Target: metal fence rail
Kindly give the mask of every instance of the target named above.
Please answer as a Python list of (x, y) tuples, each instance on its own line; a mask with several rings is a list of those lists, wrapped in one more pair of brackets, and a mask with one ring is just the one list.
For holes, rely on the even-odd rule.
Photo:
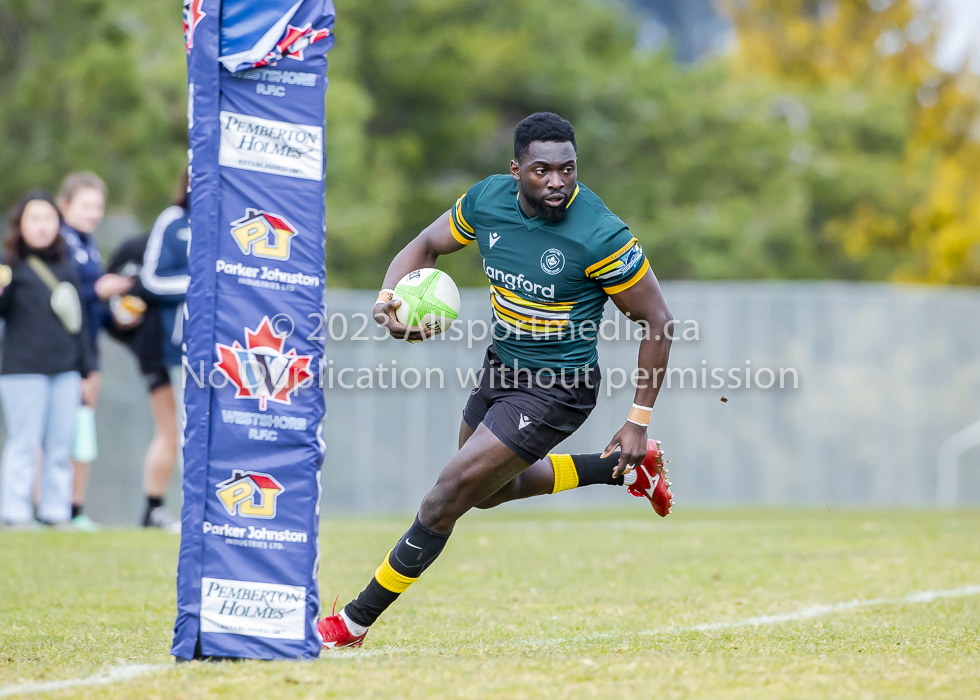
[[(869, 284), (817, 283), (674, 283), (663, 285), (675, 318), (674, 335), (688, 335), (674, 342), (670, 366), (685, 370), (683, 388), (675, 371), (657, 404), (651, 434), (663, 439), (679, 504), (838, 504), (925, 505), (937, 502), (937, 460), (943, 440), (980, 419), (980, 293), (964, 290)], [(460, 386), (457, 369), (479, 368), (487, 341), (437, 340), (419, 344), (354, 339), (375, 334), (373, 323), (357, 333), (375, 298), (374, 293), (330, 290), (327, 295), (332, 324), (326, 392), (328, 416), (323, 430), (328, 449), (323, 475), (323, 513), (412, 511), (454, 450), (461, 411), (470, 390)], [(140, 465), (152, 428), (144, 389), (128, 352), (108, 339), (104, 344), (104, 390), (97, 418), (102, 453), (93, 470), (88, 510), (95, 518), (110, 523), (135, 523), (140, 507)], [(600, 340), (600, 365), (605, 379), (598, 407), (582, 429), (561, 448), (572, 452), (601, 450), (623, 421), (631, 402), (632, 388), (611, 388), (635, 367), (637, 340), (625, 337), (627, 325), (619, 322), (620, 339)], [(959, 458), (955, 494), (944, 499), (962, 504), (980, 502), (980, 449)], [(622, 489), (594, 487), (536, 500), (535, 505), (560, 506), (625, 504)], [(463, 323), (490, 318), (485, 291), (463, 290)], [(374, 389), (340, 388), (337, 374), (344, 368), (373, 368)], [(412, 382), (418, 369), (422, 387), (382, 389), (376, 385), (379, 362)], [(602, 329), (606, 338), (613, 336), (612, 319)], [(752, 388), (745, 388), (745, 369), (751, 369)], [(343, 377), (348, 384), (358, 375), (350, 371)], [(424, 389), (427, 368), (432, 386)]]

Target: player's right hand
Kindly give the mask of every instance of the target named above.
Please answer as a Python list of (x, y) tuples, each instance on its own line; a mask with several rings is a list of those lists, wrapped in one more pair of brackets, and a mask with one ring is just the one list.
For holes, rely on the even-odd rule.
[(393, 299), (387, 302), (378, 301), (374, 306), (372, 314), (376, 322), (383, 327), (392, 337), (410, 342), (418, 342), (431, 337), (433, 331), (427, 331), (418, 327), (408, 327), (398, 321), (395, 315), (395, 311), (401, 304), (401, 300)]

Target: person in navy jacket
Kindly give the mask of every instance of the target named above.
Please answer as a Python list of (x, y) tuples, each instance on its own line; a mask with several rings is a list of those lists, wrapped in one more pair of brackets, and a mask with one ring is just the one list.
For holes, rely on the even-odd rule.
[[(116, 275), (103, 275), (102, 257), (92, 234), (104, 216), (107, 189), (101, 178), (90, 172), (78, 172), (67, 175), (62, 184), (56, 201), (63, 217), (61, 235), (67, 245), (69, 258), (73, 261), (79, 285), (88, 354), (91, 359), (92, 371), (81, 383), (82, 403), (96, 409), (98, 401), (101, 376), (99, 370), (98, 334), (103, 327), (107, 314), (106, 300), (117, 294), (125, 294), (132, 285), (132, 280)], [(95, 530), (99, 527), (82, 512), (87, 488), (90, 464), (72, 460), (74, 471), (72, 506), (72, 521), (77, 530)]]
[(190, 243), (188, 200), (188, 179), (185, 171), (172, 204), (158, 216), (148, 238), (139, 275), (139, 285), (147, 294), (156, 312), (154, 320), (159, 323), (160, 358), (169, 378), (167, 384), (162, 376), (158, 386), (150, 388), (150, 401), (155, 423), (155, 432), (144, 463), (144, 489), (147, 499), (143, 522), (143, 527), (155, 527), (178, 533), (180, 524), (164, 507), (164, 497), (168, 489), (179, 454), (178, 437), (183, 421), (183, 397), (184, 379), (182, 369), (183, 324), (185, 316), (184, 302), (190, 280), (188, 259)]
[(190, 281), (189, 266), (190, 231), (187, 188), (187, 177), (185, 172), (174, 200), (174, 204), (163, 211), (157, 218), (150, 233), (139, 278), (144, 288), (155, 296), (160, 306), (163, 337), (163, 357), (168, 368), (180, 368), (182, 361), (184, 302)]

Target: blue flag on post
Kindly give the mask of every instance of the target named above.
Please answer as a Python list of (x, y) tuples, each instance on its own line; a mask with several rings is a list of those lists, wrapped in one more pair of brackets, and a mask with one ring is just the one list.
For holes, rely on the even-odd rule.
[(191, 197), (190, 286), (187, 297), (185, 364), (184, 498), (173, 655), (179, 658), (226, 657), (271, 659), (316, 657), (319, 653), (318, 533), (324, 404), (318, 376), (323, 356), (322, 318), (325, 277), (324, 135), (327, 52), (333, 44), (334, 9), (331, 0), (184, 0), (184, 29), (188, 60)]

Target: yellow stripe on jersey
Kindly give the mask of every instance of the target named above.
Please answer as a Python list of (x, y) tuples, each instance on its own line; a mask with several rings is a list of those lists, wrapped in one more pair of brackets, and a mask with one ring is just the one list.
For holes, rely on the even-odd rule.
[(521, 332), (527, 332), (550, 339), (562, 337), (569, 323), (571, 312), (575, 306), (575, 302), (540, 302), (527, 300), (513, 291), (491, 283), (491, 292), (490, 297), (494, 318), (501, 323)]
[(596, 270), (592, 276), (594, 278), (600, 278), (604, 275), (608, 273), (612, 272), (618, 269), (622, 264), (620, 259), (616, 257), (616, 259), (606, 265), (598, 270)]
[(413, 578), (402, 575), (393, 569), (390, 564), (389, 559), (391, 551), (389, 551), (381, 565), (377, 569), (374, 575), (379, 584), (388, 590), (395, 593), (403, 593), (410, 585), (418, 580), (418, 577)]
[(470, 244), (474, 242), (475, 238), (472, 239), (464, 237), (457, 228), (454, 218), (451, 213), (450, 222), (450, 226), (451, 232), (456, 241), (465, 246)]
[(562, 331), (558, 330), (536, 327), (526, 323), (508, 320), (495, 313), (495, 317), (498, 322), (507, 326), (513, 330), (516, 334), (525, 333), (530, 334), (534, 339), (553, 340), (561, 340), (563, 336)]
[(462, 203), (463, 199), (466, 195), (465, 194), (459, 198), (454, 206), (450, 211), (450, 226), (451, 232), (456, 241), (463, 245), (468, 245), (476, 240), (474, 229), (466, 222), (462, 214)]
[(463, 194), (457, 201), (455, 208), (456, 214), (460, 227), (467, 232), (471, 234), (475, 234), (475, 231), (465, 220), (462, 213), (462, 204), (463, 198), (467, 195)]
[(540, 321), (522, 318), (518, 315), (507, 310), (496, 307), (494, 310), (494, 315), (497, 320), (518, 330), (540, 334), (561, 334), (568, 322), (562, 322)]
[(541, 333), (549, 335), (556, 334), (560, 336), (569, 323), (570, 313), (575, 303), (549, 303), (532, 302), (524, 299), (513, 292), (491, 284), (491, 302), (494, 315), (497, 320), (520, 331), (529, 331), (537, 334)]
[(567, 454), (549, 454), (548, 456), (552, 464), (554, 473), (554, 484), (552, 494), (577, 488), (579, 481), (579, 476), (572, 457)]
[(636, 274), (628, 280), (620, 284), (610, 287), (605, 287), (604, 290), (607, 295), (613, 295), (619, 293), (628, 289), (641, 280), (649, 268), (649, 262), (645, 258), (643, 264)]
[(568, 324), (568, 320), (558, 320), (534, 318), (523, 315), (502, 306), (495, 298), (491, 297), (494, 314), (500, 321), (520, 330), (538, 333), (560, 333)]
[(563, 329), (549, 326), (517, 320), (507, 315), (494, 308), (493, 313), (495, 321), (510, 328), (518, 334), (525, 333), (530, 334), (535, 337), (549, 340), (562, 338), (564, 334)]
[(590, 277), (595, 277), (599, 276), (601, 270), (611, 264), (615, 263), (617, 259), (633, 246), (638, 241), (634, 236), (630, 241), (619, 250), (585, 269), (585, 274)]
[(502, 306), (498, 300), (491, 295), (491, 302), (495, 310), (515, 320), (532, 323), (536, 320), (532, 317), (523, 315), (511, 309)]
[(573, 309), (575, 302), (533, 302), (525, 299), (514, 292), (505, 288), (491, 284), (492, 291), (519, 305), (532, 309), (538, 309), (546, 311), (559, 312), (567, 312)]

